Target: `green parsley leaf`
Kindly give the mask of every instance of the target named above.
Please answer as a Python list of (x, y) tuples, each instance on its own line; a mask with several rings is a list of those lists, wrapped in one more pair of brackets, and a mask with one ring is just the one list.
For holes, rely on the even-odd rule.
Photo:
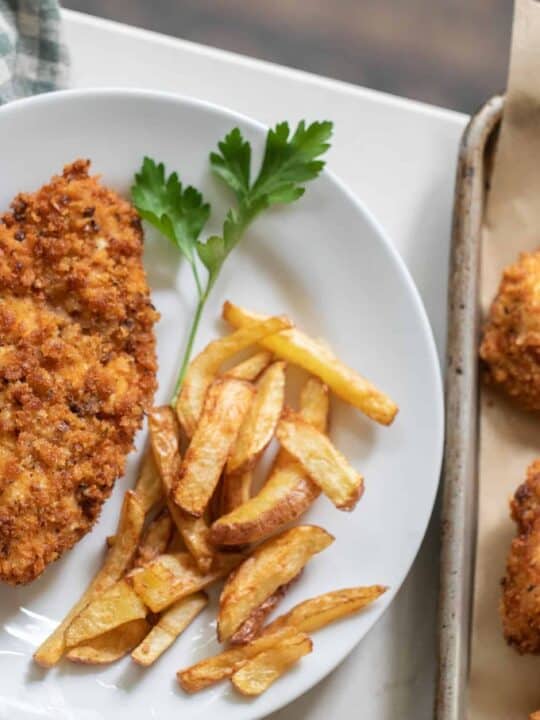
[(232, 188), (244, 210), (243, 215), (248, 215), (251, 219), (264, 209), (275, 204), (287, 204), (293, 202), (303, 195), (305, 189), (302, 184), (318, 176), (324, 166), (324, 162), (316, 159), (328, 150), (333, 128), (332, 122), (316, 122), (306, 127), (305, 122), (301, 120), (291, 138), (289, 124), (284, 121), (268, 132), (262, 166), (255, 182), (250, 186), (250, 146), (242, 137), (240, 130), (235, 127), (218, 146), (221, 153), (211, 153), (210, 160), (213, 172), (220, 177)]
[(305, 188), (300, 185), (317, 177), (326, 163), (315, 159), (328, 150), (333, 127), (332, 122), (316, 122), (306, 127), (302, 120), (289, 140), (290, 133), (288, 123), (281, 123), (268, 133), (262, 166), (256, 181), (251, 189), (251, 195), (257, 198), (266, 197), (268, 205), (293, 202), (303, 195)]
[(221, 154), (213, 152), (210, 156), (212, 170), (218, 176), (234, 191), (239, 201), (243, 200), (249, 190), (250, 180), (251, 146), (242, 136), (239, 128), (234, 128), (218, 145)]
[(177, 246), (193, 267), (195, 260), (195, 244), (210, 214), (210, 205), (204, 202), (202, 194), (190, 185), (184, 189), (175, 171), (167, 178), (163, 162), (159, 164), (145, 156), (140, 172), (135, 175), (135, 183), (131, 190), (134, 204), (140, 215)]
[(210, 153), (211, 170), (235, 192), (239, 206), (237, 210), (230, 210), (224, 222), (222, 238), (212, 237), (205, 243), (197, 242), (197, 252), (209, 274), (209, 285), (213, 286), (220, 270), (228, 255), (240, 240), (247, 227), (262, 211), (275, 204), (289, 204), (300, 198), (306, 190), (301, 184), (317, 177), (326, 163), (316, 159), (328, 150), (333, 127), (332, 122), (315, 122), (307, 127), (302, 120), (291, 137), (288, 122), (281, 123), (268, 132), (262, 166), (257, 179), (250, 186), (250, 169), (251, 149), (238, 128), (233, 129), (218, 145), (219, 153)]
[(214, 235), (208, 238), (205, 243), (198, 242), (197, 247), (198, 256), (208, 271), (208, 286), (212, 286), (217, 278), (222, 265), (228, 254), (225, 248), (225, 243), (222, 237)]
[[(229, 210), (224, 221), (221, 235), (212, 235), (204, 242), (198, 239), (210, 213), (210, 206), (194, 187), (183, 188), (176, 172), (167, 177), (164, 165), (146, 157), (132, 187), (133, 201), (140, 215), (177, 246), (190, 263), (197, 288), (198, 299), (172, 401), (173, 408), (190, 360), (195, 337), (206, 302), (226, 259), (239, 242), (252, 221), (266, 209), (277, 204), (289, 204), (300, 198), (305, 192), (304, 184), (320, 175), (325, 163), (318, 158), (328, 150), (333, 128), (332, 122), (315, 122), (308, 126), (301, 120), (292, 136), (287, 122), (281, 123), (268, 132), (261, 168), (255, 181), (251, 183), (251, 147), (238, 128), (233, 128), (218, 145), (218, 152), (210, 153), (210, 164), (213, 173), (224, 181), (236, 196), (238, 206)], [(207, 270), (206, 286), (201, 285), (198, 273), (199, 263)]]
[(224, 222), (222, 236), (212, 236), (204, 243), (197, 241), (197, 252), (200, 259), (208, 271), (207, 292), (209, 292), (215, 283), (222, 266), (229, 254), (239, 241), (246, 226), (245, 221), (237, 210), (231, 208), (228, 212)]

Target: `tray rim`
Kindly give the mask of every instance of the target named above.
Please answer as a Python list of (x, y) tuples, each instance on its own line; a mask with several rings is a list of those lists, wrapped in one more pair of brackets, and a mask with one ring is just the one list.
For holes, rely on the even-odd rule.
[(435, 714), (436, 720), (465, 720), (466, 713), (476, 533), (477, 490), (478, 372), (477, 350), (480, 327), (479, 297), (480, 239), (486, 181), (484, 164), (489, 141), (497, 130), (503, 113), (504, 97), (495, 95), (473, 116), (464, 131), (459, 150), (455, 192), (449, 269), (447, 345), (445, 390), (446, 398), (446, 425), (442, 493), (438, 653), (439, 657)]

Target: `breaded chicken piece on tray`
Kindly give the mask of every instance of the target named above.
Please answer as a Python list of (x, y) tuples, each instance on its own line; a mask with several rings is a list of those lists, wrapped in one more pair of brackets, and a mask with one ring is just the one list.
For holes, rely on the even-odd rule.
[(536, 460), (528, 468), (525, 482), (519, 486), (511, 502), (511, 515), (517, 526), (517, 536), (512, 542), (507, 561), (506, 575), (502, 582), (502, 590), (501, 613), (505, 640), (520, 653), (540, 653), (540, 460)]
[(158, 316), (151, 303), (142, 260), (143, 238), (139, 216), (129, 203), (88, 175), (90, 161), (78, 160), (34, 194), (20, 193), (0, 220), (0, 580), (15, 584), (31, 581), (91, 529), (116, 480), (124, 471), (126, 458), (155, 390), (156, 359), (153, 326)]
[(484, 378), (488, 384), (499, 388), (524, 409), (536, 411), (540, 410), (540, 250), (532, 253), (522, 253), (517, 262), (505, 269), (497, 295), (493, 301), (485, 327), (479, 354), (484, 362)]

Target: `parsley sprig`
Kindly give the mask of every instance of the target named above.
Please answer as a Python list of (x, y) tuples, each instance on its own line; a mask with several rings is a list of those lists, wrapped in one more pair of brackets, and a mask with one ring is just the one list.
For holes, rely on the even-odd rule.
[[(190, 186), (184, 189), (175, 171), (167, 178), (164, 165), (146, 157), (132, 187), (132, 198), (140, 215), (176, 246), (191, 267), (198, 295), (198, 300), (172, 402), (174, 405), (189, 363), (195, 337), (206, 302), (225, 261), (255, 218), (273, 205), (293, 203), (305, 193), (304, 184), (318, 176), (326, 163), (319, 159), (328, 149), (333, 127), (331, 122), (315, 122), (307, 126), (302, 120), (292, 135), (286, 121), (268, 131), (262, 164), (256, 179), (251, 182), (251, 146), (243, 137), (239, 128), (234, 128), (218, 145), (218, 152), (210, 153), (210, 164), (213, 173), (224, 181), (235, 194), (237, 203), (227, 212), (220, 235), (212, 235), (202, 242), (199, 238), (210, 215), (210, 207), (199, 191)], [(204, 285), (199, 276), (199, 261), (207, 271)]]

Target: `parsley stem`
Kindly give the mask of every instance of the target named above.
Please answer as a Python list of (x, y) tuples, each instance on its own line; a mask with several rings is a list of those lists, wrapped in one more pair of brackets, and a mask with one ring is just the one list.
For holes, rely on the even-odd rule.
[(202, 294), (202, 287), (192, 322), (188, 339), (184, 354), (182, 363), (176, 383), (172, 399), (170, 405), (175, 410), (178, 396), (190, 362), (193, 345), (204, 307), (209, 295), (208, 289)]
[(192, 268), (193, 274), (195, 281), (198, 295), (199, 296), (199, 302), (203, 295), (203, 291), (197, 267), (197, 263), (193, 261), (191, 266)]

